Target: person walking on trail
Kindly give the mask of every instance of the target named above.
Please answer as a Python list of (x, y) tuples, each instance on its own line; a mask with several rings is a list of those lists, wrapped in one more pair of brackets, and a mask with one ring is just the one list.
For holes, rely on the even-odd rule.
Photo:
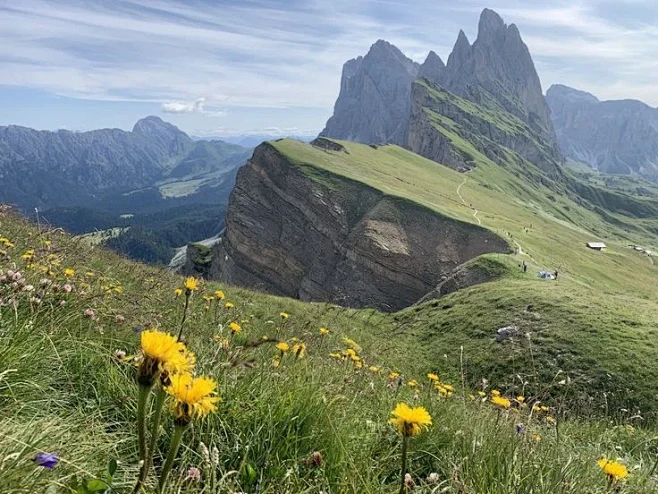
[(557, 269), (554, 273), (554, 277), (557, 281), (558, 276), (558, 272)]
[(527, 265), (524, 260), (523, 262), (522, 260), (522, 270), (525, 274), (527, 271)]

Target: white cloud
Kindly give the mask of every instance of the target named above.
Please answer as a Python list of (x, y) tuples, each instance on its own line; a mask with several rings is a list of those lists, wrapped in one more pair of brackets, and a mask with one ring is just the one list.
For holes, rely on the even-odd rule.
[(167, 102), (162, 104), (162, 111), (166, 113), (175, 113), (204, 112), (205, 98), (200, 98), (192, 102), (175, 101)]

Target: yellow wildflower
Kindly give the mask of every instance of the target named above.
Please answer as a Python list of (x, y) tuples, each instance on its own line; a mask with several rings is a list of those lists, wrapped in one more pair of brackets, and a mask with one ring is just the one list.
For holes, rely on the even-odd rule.
[(400, 374), (396, 372), (390, 372), (388, 376), (389, 379), (392, 380), (396, 379), (400, 377)]
[(430, 381), (434, 382), (438, 382), (439, 380), (439, 376), (433, 373), (428, 373), (427, 376)]
[(297, 343), (292, 347), (292, 351), (298, 359), (299, 358), (303, 358), (305, 355), (306, 349), (306, 345), (303, 343)]
[(280, 342), (276, 344), (276, 348), (280, 350), (283, 353), (287, 352), (290, 348), (289, 344), (285, 342)]
[(328, 355), (332, 358), (338, 359), (342, 359), (343, 357), (343, 355), (339, 353), (331, 353)]
[(408, 381), (407, 384), (410, 387), (416, 387), (418, 384), (416, 380), (412, 379)]
[(225, 308), (228, 309), (234, 308), (235, 306), (234, 304), (230, 302), (226, 302), (225, 304)]
[(624, 478), (628, 476), (628, 471), (626, 467), (622, 464), (615, 461), (602, 458), (597, 463), (604, 473), (608, 476), (611, 481), (615, 481)]
[(178, 289), (175, 289), (174, 293), (176, 297), (180, 297), (178, 296), (182, 295), (183, 291), (181, 288), (176, 288)]
[(518, 395), (516, 399), (519, 403), (523, 404), (525, 401), (525, 397), (521, 395)]
[(201, 418), (216, 410), (216, 405), (220, 400), (216, 393), (217, 384), (214, 379), (207, 377), (202, 377), (194, 378), (189, 373), (172, 375), (171, 378), (171, 384), (165, 389), (168, 394), (174, 398), (171, 408), (173, 414), (176, 422), (183, 425), (189, 423), (194, 417)]
[(381, 366), (371, 366), (370, 365), (369, 370), (374, 373), (378, 373), (381, 369)]
[(393, 417), (388, 421), (396, 428), (399, 433), (405, 437), (415, 436), (420, 433), (423, 429), (427, 429), (432, 423), (431, 417), (427, 410), (423, 407), (410, 408), (406, 403), (399, 403), (391, 413)]
[(483, 391), (478, 391), (478, 395), (481, 397), (486, 397), (486, 393)]
[(284, 321), (288, 319), (290, 315), (284, 312), (280, 312), (279, 315)]
[(344, 337), (343, 340), (347, 346), (357, 351), (361, 351), (361, 347), (353, 340), (347, 337)]
[(272, 365), (274, 368), (278, 368), (280, 365), (280, 359), (276, 358), (275, 357), (272, 361)]
[(542, 439), (541, 435), (536, 433), (532, 434), (532, 439), (536, 442), (540, 442)]
[(496, 390), (492, 390), (491, 393), (494, 397), (499, 397), (501, 395), (500, 391)]
[(319, 329), (319, 334), (323, 336), (325, 336), (329, 334), (329, 330), (328, 329), (323, 327)]
[(184, 286), (185, 288), (187, 293), (190, 293), (198, 290), (198, 281), (196, 278), (192, 277), (188, 277), (185, 281)]
[(494, 395), (491, 399), (491, 403), (501, 408), (505, 409), (509, 408), (511, 404), (510, 400), (507, 399), (503, 397)]
[(71, 277), (75, 275), (75, 270), (71, 268), (66, 268), (63, 272), (64, 276), (69, 277)]
[(177, 340), (174, 336), (154, 329), (141, 332), (141, 345), (142, 359), (139, 365), (137, 378), (139, 383), (146, 386), (151, 386), (158, 375), (163, 371), (175, 372), (181, 370), (187, 370), (190, 366), (190, 359), (193, 366), (193, 354), (187, 352), (185, 345)]
[(229, 327), (232, 333), (234, 334), (238, 333), (242, 331), (242, 329), (241, 325), (236, 322), (231, 322), (229, 325)]
[(218, 290), (216, 292), (215, 290), (215, 295), (218, 300), (223, 300), (225, 297), (224, 291)]

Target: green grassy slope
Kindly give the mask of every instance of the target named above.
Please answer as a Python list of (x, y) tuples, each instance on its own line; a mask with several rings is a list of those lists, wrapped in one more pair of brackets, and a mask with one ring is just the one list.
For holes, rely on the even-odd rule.
[[(286, 492), (305, 493), (334, 492), (372, 493), (397, 492), (401, 443), (387, 420), (396, 402), (426, 406), (434, 420), (431, 428), (411, 442), (409, 472), (418, 486), (414, 493), (608, 493), (608, 483), (595, 461), (603, 456), (618, 458), (632, 473), (618, 488), (627, 494), (658, 492), (651, 478), (655, 445), (654, 433), (641, 418), (609, 413), (607, 418), (584, 420), (572, 418), (559, 395), (553, 397), (497, 378), (496, 370), (477, 366), (486, 361), (475, 328), (500, 323), (509, 303), (514, 309), (526, 302), (525, 292), (543, 295), (535, 310), (545, 317), (558, 313), (564, 294), (560, 284), (547, 285), (523, 278), (480, 287), (394, 315), (344, 309), (324, 304), (310, 304), (209, 284), (193, 295), (184, 332), (188, 346), (197, 354), (198, 371), (218, 379), (222, 398), (218, 411), (186, 432), (175, 462), (170, 493)], [(0, 283), (0, 483), (3, 493), (70, 492), (71, 482), (99, 478), (110, 460), (120, 460), (109, 492), (130, 493), (137, 473), (136, 400), (135, 370), (131, 358), (137, 352), (140, 330), (152, 326), (176, 333), (185, 303), (173, 293), (182, 280), (160, 270), (136, 264), (57, 232), (41, 232), (12, 215), (0, 212), (0, 236), (12, 241), (1, 248), (0, 269), (23, 272), (25, 284)], [(263, 341), (264, 334), (272, 341), (297, 339), (307, 345), (307, 355), (299, 360), (286, 353), (277, 368), (271, 364), (279, 354), (271, 342), (249, 349), (249, 342)], [(509, 398), (524, 393), (527, 402), (501, 412), (475, 392), (499, 387)], [(160, 469), (173, 424), (166, 414), (155, 458), (155, 469)], [(453, 396), (443, 397), (433, 390), (425, 376), (430, 370), (455, 387)], [(356, 341), (363, 366), (329, 356), (330, 352), (343, 352), (351, 344), (346, 337)], [(61, 461), (52, 471), (36, 466), (30, 459), (43, 452), (57, 452)], [(217, 449), (216, 463), (204, 463), (200, 442)], [(226, 327), (229, 321), (241, 321), (243, 332), (231, 337)], [(206, 301), (219, 287), (225, 289), (225, 301)], [(188, 478), (188, 466), (202, 469), (201, 481)], [(460, 350), (459, 331), (474, 341)], [(489, 385), (470, 386), (473, 377), (490, 379)], [(604, 320), (609, 315), (589, 306), (586, 311)], [(530, 412), (537, 401), (550, 408), (545, 412)], [(520, 354), (522, 349), (508, 345), (505, 354)], [(401, 382), (388, 377), (392, 371), (404, 375)], [(438, 473), (438, 484), (428, 483), (429, 474)], [(223, 307), (226, 299), (236, 304), (232, 310)], [(574, 389), (569, 382), (562, 387), (567, 395)], [(319, 327), (327, 327), (331, 333), (321, 337)], [(314, 452), (320, 452), (321, 461), (311, 462)], [(116, 350), (126, 351), (127, 357), (118, 359)], [(615, 317), (629, 317), (621, 308)], [(536, 351), (545, 343), (533, 340)], [(41, 286), (42, 277), (52, 282)]]
[[(514, 170), (524, 162), (511, 160), (504, 168), (477, 154), (478, 166), (468, 174), (460, 174), (395, 146), (373, 147), (341, 141), (346, 151), (329, 151), (291, 140), (284, 140), (272, 144), (310, 176), (320, 180), (324, 172), (336, 173), (361, 181), (382, 191), (416, 201), (443, 214), (482, 225), (507, 238), (518, 250), (512, 260), (519, 266), (523, 260), (529, 265), (528, 273), (515, 272), (498, 281), (469, 289), (436, 302), (409, 309), (397, 316), (404, 322), (403, 330), (422, 338), (427, 359), (449, 363), (455, 373), (459, 367), (456, 351), (461, 345), (468, 349), (471, 366), (469, 377), (472, 383), (491, 373), (511, 388), (518, 389), (519, 377), (537, 389), (544, 388), (547, 379), (559, 372), (571, 374), (574, 386), (571, 398), (581, 403), (592, 403), (588, 410), (598, 412), (607, 405), (609, 409), (638, 408), (649, 414), (656, 413), (654, 384), (658, 378), (658, 367), (653, 364), (653, 353), (658, 341), (655, 316), (658, 312), (658, 293), (655, 289), (658, 271), (652, 259), (629, 248), (630, 242), (652, 247), (658, 240), (646, 227), (630, 232), (563, 195), (530, 183)], [(520, 336), (501, 344), (493, 339), (498, 328), (517, 324)], [(595, 252), (586, 247), (586, 241), (602, 240), (610, 246), (606, 252)], [(539, 280), (536, 274), (543, 269), (560, 272), (557, 282)], [(638, 225), (643, 221), (656, 225), (658, 219), (644, 220), (616, 215), (629, 224)], [(441, 358), (445, 353), (452, 357), (447, 361)], [(559, 385), (550, 392), (560, 393)]]

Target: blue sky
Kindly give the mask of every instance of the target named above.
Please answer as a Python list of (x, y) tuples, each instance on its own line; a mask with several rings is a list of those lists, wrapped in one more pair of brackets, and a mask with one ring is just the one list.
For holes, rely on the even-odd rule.
[(143, 0), (0, 0), (0, 125), (19, 124), (37, 128), (83, 130), (104, 127), (130, 128), (138, 118), (155, 113), (193, 135), (278, 134), (313, 135), (322, 129), (338, 93), (342, 63), (365, 52), (379, 38), (388, 40), (420, 63), (431, 48), (446, 60), (460, 28), (474, 41), (480, 12), (485, 6), (496, 10), (509, 23), (516, 23), (533, 56), (544, 89), (557, 82), (592, 92), (602, 99), (636, 98), (658, 106), (658, 86), (653, 79), (658, 72), (658, 14), (654, 0), (572, 0), (568, 1), (492, 0), (488, 2), (465, 0), (239, 0)]

